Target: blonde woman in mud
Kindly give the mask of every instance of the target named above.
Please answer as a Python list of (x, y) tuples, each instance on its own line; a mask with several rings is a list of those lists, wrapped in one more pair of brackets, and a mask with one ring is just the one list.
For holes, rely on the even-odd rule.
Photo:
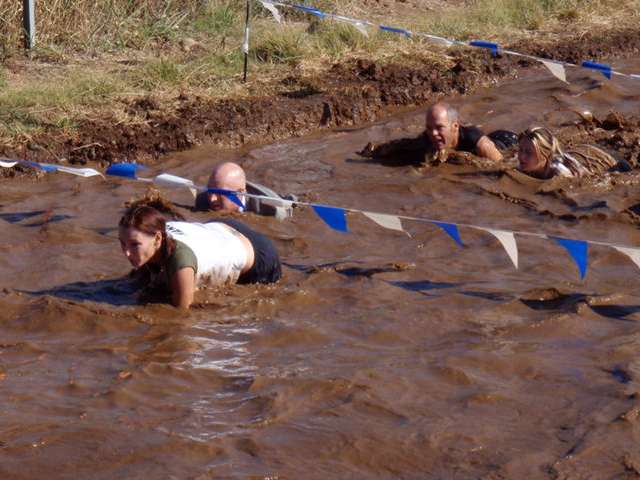
[(563, 150), (557, 138), (546, 127), (532, 127), (520, 134), (518, 156), (520, 171), (530, 176), (540, 179), (549, 179), (556, 176), (565, 177), (581, 177), (594, 176), (615, 169), (626, 170), (624, 163), (620, 163), (609, 154), (597, 147), (589, 145), (580, 145), (570, 150)]
[(196, 288), (205, 285), (215, 286), (230, 283), (270, 283), (278, 281), (281, 276), (281, 266), (279, 256), (272, 243), (265, 237), (236, 220), (224, 219), (204, 224), (178, 221), (167, 221), (160, 211), (148, 205), (133, 205), (119, 221), (119, 238), (122, 250), (131, 264), (145, 279), (146, 286), (170, 293), (172, 305), (186, 310), (193, 302)]

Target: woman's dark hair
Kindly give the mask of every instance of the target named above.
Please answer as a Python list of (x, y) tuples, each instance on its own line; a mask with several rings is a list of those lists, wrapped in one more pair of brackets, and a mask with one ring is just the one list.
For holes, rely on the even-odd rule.
[(153, 236), (159, 231), (162, 236), (162, 242), (160, 247), (163, 260), (166, 260), (173, 252), (175, 248), (175, 241), (166, 234), (166, 220), (162, 213), (155, 208), (148, 205), (136, 205), (129, 208), (119, 222), (119, 226), (123, 228), (134, 228), (139, 231), (148, 235)]
[(124, 203), (129, 212), (136, 207), (146, 206), (151, 207), (165, 215), (165, 217), (174, 220), (185, 221), (184, 217), (177, 211), (176, 211), (171, 202), (163, 198), (159, 191), (154, 188), (150, 188), (141, 198)]

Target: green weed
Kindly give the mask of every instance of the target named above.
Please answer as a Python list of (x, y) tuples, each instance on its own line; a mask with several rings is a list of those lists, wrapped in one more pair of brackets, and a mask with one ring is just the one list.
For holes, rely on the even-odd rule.
[(191, 85), (201, 88), (209, 88), (213, 87), (222, 79), (229, 79), (241, 73), (243, 66), (243, 54), (238, 50), (213, 53), (184, 66), (183, 77), (183, 81)]
[(369, 38), (366, 37), (352, 25), (343, 23), (333, 22), (324, 22), (314, 33), (318, 48), (325, 52), (333, 59), (337, 59), (347, 51), (362, 50), (368, 49), (375, 40), (375, 30), (369, 34)]
[(207, 10), (194, 21), (194, 29), (196, 32), (210, 34), (225, 34), (235, 29), (240, 31), (241, 19), (240, 10), (238, 2), (234, 2), (227, 0), (215, 1)]
[(176, 85), (182, 80), (182, 66), (171, 60), (167, 59), (162, 59), (147, 63), (142, 70), (140, 75), (134, 76), (134, 83), (147, 90), (152, 90), (158, 87)]
[(284, 24), (280, 29), (269, 30), (260, 38), (256, 40), (255, 46), (252, 47), (250, 53), (253, 58), (259, 62), (294, 65), (298, 64), (304, 57), (306, 52), (305, 43), (305, 34), (299, 30)]

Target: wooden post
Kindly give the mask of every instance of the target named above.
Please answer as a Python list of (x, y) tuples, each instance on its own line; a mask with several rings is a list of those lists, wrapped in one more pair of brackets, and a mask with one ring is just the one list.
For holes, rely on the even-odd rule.
[(251, 13), (250, 0), (246, 0), (246, 8), (245, 29), (244, 40), (243, 44), (244, 60), (244, 65), (243, 82), (247, 81), (248, 60), (249, 48), (249, 44), (250, 22), (250, 17)]
[(23, 16), (24, 38), (25, 48), (30, 49), (34, 48), (35, 44), (35, 0), (23, 0)]

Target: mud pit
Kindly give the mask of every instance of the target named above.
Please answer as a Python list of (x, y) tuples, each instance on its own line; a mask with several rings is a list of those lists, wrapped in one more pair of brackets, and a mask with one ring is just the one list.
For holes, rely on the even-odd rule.
[[(349, 216), (352, 235), (331, 232), (309, 211), (301, 211), (289, 222), (247, 216), (248, 223), (274, 238), (286, 264), (284, 281), (272, 287), (233, 287), (220, 292), (200, 292), (197, 306), (187, 316), (163, 305), (136, 306), (122, 277), (129, 269), (114, 236), (123, 201), (144, 193), (144, 185), (123, 181), (50, 176), (2, 180), (0, 215), (3, 231), (0, 304), (2, 416), (0, 430), (1, 478), (457, 478), (636, 478), (640, 471), (637, 382), (640, 341), (640, 297), (635, 286), (640, 273), (630, 260), (611, 249), (593, 247), (586, 279), (579, 282), (576, 267), (557, 244), (519, 237), (520, 269), (515, 271), (496, 240), (464, 229), (461, 233), (468, 248), (461, 249), (435, 228), (406, 223), (412, 237), (380, 228), (361, 216)], [(361, 159), (354, 153), (369, 141), (378, 142), (420, 131), (423, 112), (418, 110), (360, 128), (337, 130), (313, 137), (233, 151), (205, 147), (164, 158), (149, 173), (165, 171), (203, 181), (213, 160), (238, 159), (253, 177), (279, 190), (329, 204), (635, 245), (640, 243), (632, 207), (640, 202), (635, 172), (611, 178), (605, 186), (573, 186), (555, 194), (537, 195), (500, 173), (453, 165), (423, 172), (410, 167), (391, 168)], [(574, 110), (589, 110), (602, 119), (612, 107), (629, 119), (639, 108), (637, 84), (601, 81), (581, 72), (567, 88), (540, 71), (492, 90), (482, 90), (464, 101), (453, 99), (464, 117), (489, 129), (506, 125), (518, 131), (534, 121), (559, 129), (566, 141), (588, 131), (603, 145), (621, 135), (631, 156), (638, 129), (634, 119), (621, 131), (580, 124)], [(166, 191), (179, 206), (192, 202), (188, 192)], [(192, 220), (209, 218), (187, 213)]]

